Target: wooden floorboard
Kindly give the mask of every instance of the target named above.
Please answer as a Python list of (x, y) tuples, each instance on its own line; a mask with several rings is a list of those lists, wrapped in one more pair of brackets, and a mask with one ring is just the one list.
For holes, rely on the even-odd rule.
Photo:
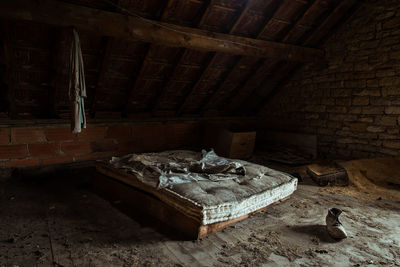
[[(119, 210), (118, 206), (92, 193), (89, 188), (68, 183), (74, 179), (78, 185), (86, 177), (65, 174), (65, 179), (58, 179), (64, 174), (58, 172), (56, 176), (39, 183), (15, 180), (7, 185), (0, 184), (4, 190), (0, 190), (0, 266), (110, 266), (245, 266), (325, 266), (331, 262), (341, 266), (358, 265), (362, 266), (371, 260), (382, 266), (399, 266), (395, 232), (399, 231), (398, 223), (400, 216), (397, 202), (362, 198), (343, 195), (343, 188), (324, 188), (308, 185), (300, 185), (293, 198), (224, 230), (197, 241), (187, 241), (177, 240), (134, 219)], [(333, 204), (344, 209), (342, 223), (350, 235), (348, 239), (339, 242), (331, 239), (326, 231), (324, 221), (327, 210)], [(56, 265), (52, 262), (48, 236), (47, 218), (49, 225)], [(337, 190), (338, 194), (332, 194), (327, 190)], [(375, 225), (372, 229), (364, 225)]]
[(188, 266), (195, 266), (199, 265), (198, 259), (193, 255), (189, 253), (189, 251), (181, 247), (183, 246), (178, 243), (179, 242), (169, 241), (164, 242), (164, 243), (175, 256), (180, 259), (181, 262)]

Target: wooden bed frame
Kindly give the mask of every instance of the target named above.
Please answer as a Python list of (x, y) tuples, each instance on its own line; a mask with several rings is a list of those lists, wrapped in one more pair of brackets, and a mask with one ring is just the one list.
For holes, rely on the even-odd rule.
[(260, 209), (237, 218), (221, 222), (203, 225), (198, 221), (186, 215), (174, 207), (163, 201), (166, 191), (162, 189), (158, 190), (139, 181), (134, 175), (115, 168), (109, 164), (101, 163), (96, 163), (96, 170), (102, 175), (93, 179), (92, 183), (97, 191), (117, 201), (120, 201), (139, 212), (147, 214), (172, 228), (177, 230), (189, 239), (199, 239), (223, 229), (235, 223), (247, 218), (289, 198), (289, 196)]

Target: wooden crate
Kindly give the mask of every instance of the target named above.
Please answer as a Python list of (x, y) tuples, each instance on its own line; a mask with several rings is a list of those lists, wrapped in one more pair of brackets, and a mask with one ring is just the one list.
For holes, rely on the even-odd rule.
[(216, 153), (221, 156), (230, 158), (241, 159), (245, 159), (251, 157), (254, 150), (255, 141), (256, 135), (256, 131), (246, 132), (236, 132), (230, 131), (226, 129), (222, 129), (224, 130), (219, 131), (215, 148)]
[(252, 131), (230, 130), (228, 125), (214, 124), (209, 123), (205, 126), (204, 131), (204, 138), (203, 147), (207, 149), (214, 149), (216, 153), (220, 156), (231, 158), (240, 159), (245, 159), (251, 157), (254, 150), (256, 136), (256, 132)]

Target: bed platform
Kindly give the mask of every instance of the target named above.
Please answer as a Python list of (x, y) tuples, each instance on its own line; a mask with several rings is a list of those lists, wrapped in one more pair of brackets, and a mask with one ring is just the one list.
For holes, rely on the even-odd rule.
[[(287, 174), (255, 164), (243, 161), (237, 161), (221, 158), (230, 164), (234, 162), (236, 167), (246, 169), (246, 174), (236, 175), (234, 171), (225, 169), (224, 179), (216, 180), (214, 176), (215, 171), (204, 175), (214, 180), (199, 179), (195, 181), (187, 181), (171, 184), (161, 187), (144, 180), (135, 172), (126, 167), (127, 160), (122, 164), (99, 162), (96, 166), (97, 171), (108, 178), (96, 184), (102, 186), (104, 191), (115, 191), (120, 199), (139, 211), (146, 213), (171, 227), (176, 229), (188, 237), (193, 239), (202, 238), (244, 219), (288, 198), (297, 189), (297, 179)], [(196, 158), (195, 152), (188, 152), (192, 154), (193, 158), (185, 156), (180, 158), (175, 155), (167, 160), (169, 162), (185, 160), (190, 161), (190, 168), (183, 168), (187, 170), (193, 167), (193, 161), (201, 162), (205, 156)], [(165, 164), (159, 164), (162, 159), (157, 158), (157, 166), (165, 169)], [(234, 179), (227, 179), (231, 172)], [(146, 157), (146, 164), (152, 164)], [(169, 175), (169, 179), (177, 177)], [(221, 161), (217, 157), (219, 165)], [(188, 176), (193, 177), (190, 172)]]

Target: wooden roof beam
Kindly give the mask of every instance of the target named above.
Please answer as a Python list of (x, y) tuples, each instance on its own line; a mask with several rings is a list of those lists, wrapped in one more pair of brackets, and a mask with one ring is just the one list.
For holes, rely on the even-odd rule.
[(136, 40), (168, 46), (175, 47), (183, 47), (198, 50), (229, 53), (233, 54), (266, 58), (278, 58), (283, 60), (304, 62), (315, 61), (324, 57), (324, 51), (317, 49), (304, 47), (254, 39), (211, 32), (203, 30), (154, 21), (134, 16), (129, 16), (120, 14), (57, 1), (45, 0), (38, 1), (28, 0), (0, 1), (0, 17), (6, 19), (11, 19), (33, 21), (60, 26), (74, 26), (83, 30), (92, 31), (105, 36), (112, 36), (132, 40)]

